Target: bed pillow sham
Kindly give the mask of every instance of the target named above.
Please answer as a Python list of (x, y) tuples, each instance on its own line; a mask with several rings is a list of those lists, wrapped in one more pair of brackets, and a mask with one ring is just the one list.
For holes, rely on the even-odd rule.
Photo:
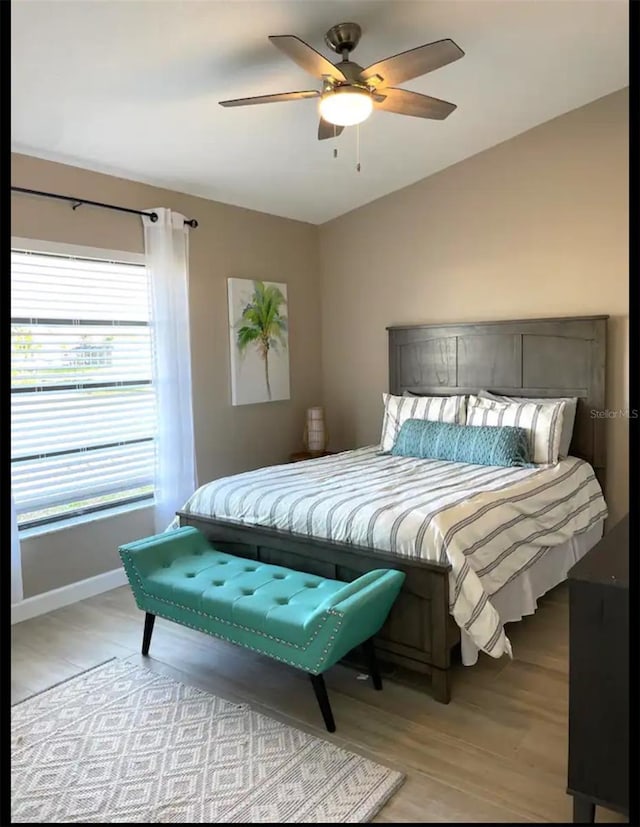
[(403, 423), (395, 443), (391, 451), (392, 455), (434, 459), (488, 466), (530, 466), (529, 442), (526, 430), (520, 427), (504, 426), (500, 427), (455, 425), (447, 423), (413, 419), (409, 419)]
[(416, 419), (445, 422), (453, 424), (464, 424), (466, 413), (464, 405), (465, 396), (445, 396), (441, 397), (423, 396), (399, 396), (383, 393), (384, 412), (380, 446), (382, 453), (391, 451), (403, 423), (409, 419)]
[(564, 401), (543, 405), (531, 402), (502, 402), (471, 395), (468, 400), (466, 424), (470, 426), (512, 426), (524, 428), (527, 432), (531, 461), (536, 464), (557, 464), (564, 409), (566, 405)]
[[(457, 408), (455, 419), (455, 423), (462, 425), (466, 424), (466, 402), (467, 398), (466, 395), (458, 395), (460, 396), (444, 397), (444, 398), (455, 399)], [(403, 393), (403, 397), (420, 398), (442, 399), (443, 397), (428, 397), (405, 390)]]
[(515, 397), (495, 394), (487, 390), (481, 390), (478, 395), (481, 398), (494, 399), (492, 400), (507, 402), (532, 402), (538, 404), (553, 404), (563, 401), (566, 403), (563, 415), (563, 421), (558, 454), (559, 458), (563, 459), (568, 456), (574, 427), (578, 398), (574, 397), (548, 398)]

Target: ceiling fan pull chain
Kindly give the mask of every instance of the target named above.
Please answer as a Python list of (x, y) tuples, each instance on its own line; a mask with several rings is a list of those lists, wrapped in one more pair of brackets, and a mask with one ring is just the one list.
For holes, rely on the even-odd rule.
[(356, 125), (356, 169), (358, 173), (361, 171), (360, 156), (360, 140), (359, 125)]
[[(338, 155), (338, 150), (336, 146), (333, 151), (333, 155), (334, 159), (337, 159)], [(337, 136), (337, 127), (335, 123), (333, 126), (334, 136), (334, 140)]]

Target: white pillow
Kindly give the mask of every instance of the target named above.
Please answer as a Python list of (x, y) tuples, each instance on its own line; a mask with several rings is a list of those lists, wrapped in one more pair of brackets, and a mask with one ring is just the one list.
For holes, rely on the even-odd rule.
[(391, 450), (403, 423), (409, 419), (417, 419), (433, 421), (439, 421), (454, 424), (464, 424), (466, 416), (465, 403), (465, 396), (444, 396), (440, 397), (426, 396), (395, 396), (384, 392), (383, 399), (385, 409), (384, 413), (380, 447), (381, 451), (387, 452)]
[(466, 424), (472, 426), (511, 426), (525, 428), (529, 438), (531, 461), (536, 464), (557, 464), (564, 411), (566, 405), (564, 401), (543, 405), (531, 402), (502, 402), (471, 395), (468, 400)]
[[(413, 393), (407, 390), (402, 393), (404, 397), (420, 398), (425, 399), (432, 399), (441, 402), (442, 399), (451, 399), (456, 401), (456, 411), (454, 424), (464, 425), (466, 422), (466, 395), (440, 396), (432, 397)], [(449, 421), (447, 420), (437, 420), (440, 421)], [(422, 417), (413, 417), (417, 419)]]
[(495, 394), (486, 390), (481, 390), (478, 395), (481, 398), (493, 399), (497, 401), (510, 402), (532, 402), (538, 404), (552, 404), (564, 401), (566, 404), (563, 416), (563, 422), (558, 454), (559, 458), (563, 459), (568, 456), (574, 427), (578, 398), (574, 397), (549, 398), (513, 397)]

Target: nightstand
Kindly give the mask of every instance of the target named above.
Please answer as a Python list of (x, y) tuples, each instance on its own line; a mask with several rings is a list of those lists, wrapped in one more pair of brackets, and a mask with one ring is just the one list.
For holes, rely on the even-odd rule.
[(327, 451), (317, 452), (301, 451), (290, 454), (289, 458), (289, 462), (297, 462), (332, 455), (336, 452)]

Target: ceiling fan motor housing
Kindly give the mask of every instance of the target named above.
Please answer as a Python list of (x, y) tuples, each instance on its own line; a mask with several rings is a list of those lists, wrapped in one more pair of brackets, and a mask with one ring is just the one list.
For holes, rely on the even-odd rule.
[(336, 65), (339, 67), (342, 74), (346, 79), (346, 81), (338, 81), (339, 84), (344, 83), (356, 85), (366, 88), (368, 85), (360, 80), (360, 75), (363, 70), (361, 66), (354, 62), (349, 60), (345, 60)]

